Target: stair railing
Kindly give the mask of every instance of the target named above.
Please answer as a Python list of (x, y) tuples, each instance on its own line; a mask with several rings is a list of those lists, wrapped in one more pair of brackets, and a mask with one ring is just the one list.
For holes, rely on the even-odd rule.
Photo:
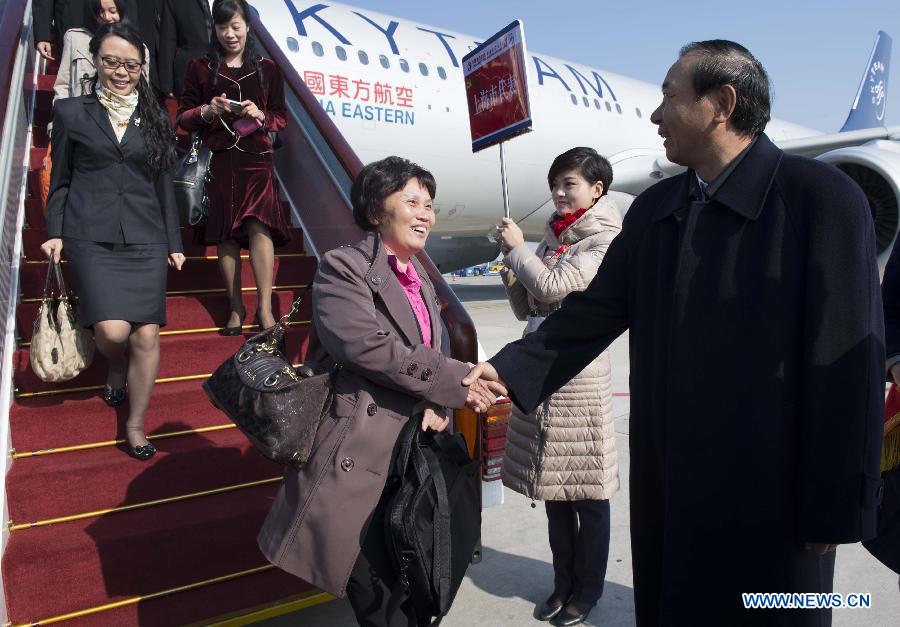
[[(0, 486), (0, 498), (3, 504), (3, 522), (9, 519), (6, 497), (5, 479), (10, 463), (10, 447), (9, 412), (13, 397), (13, 354), (16, 348), (15, 312), (19, 296), (19, 273), (22, 250), (22, 230), (25, 218), (25, 201), (31, 142), (31, 126), (36, 88), (37, 61), (32, 34), (31, 0), (6, 0), (0, 7), (0, 130), (0, 190), (4, 191), (0, 197), (0, 353), (2, 360), (0, 371), (0, 474), (4, 479)], [(2, 527), (2, 548), (5, 549), (9, 533), (4, 523)], [(0, 623), (7, 620), (5, 604), (0, 604)], [(0, 594), (4, 582), (0, 579)]]

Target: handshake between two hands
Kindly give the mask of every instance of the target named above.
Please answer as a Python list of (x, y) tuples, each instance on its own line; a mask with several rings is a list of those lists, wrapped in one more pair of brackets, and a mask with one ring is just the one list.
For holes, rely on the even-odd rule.
[(468, 387), (466, 405), (477, 413), (485, 413), (496, 401), (498, 396), (505, 396), (509, 393), (506, 386), (494, 367), (488, 362), (482, 362), (476, 365), (470, 364), (471, 370), (462, 381), (463, 385)]
[[(507, 388), (492, 365), (486, 362), (475, 365), (468, 363), (471, 369), (461, 383), (468, 388), (466, 405), (479, 414), (487, 411), (496, 401), (498, 396), (507, 396)], [(421, 428), (423, 432), (429, 429), (439, 432), (444, 431), (449, 423), (449, 418), (441, 407), (429, 404), (424, 408), (421, 424)]]

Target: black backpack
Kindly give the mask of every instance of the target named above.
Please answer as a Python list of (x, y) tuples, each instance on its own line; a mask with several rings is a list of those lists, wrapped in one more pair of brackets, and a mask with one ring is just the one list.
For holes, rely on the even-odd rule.
[(395, 469), (396, 484), (386, 512), (386, 526), (387, 546), (397, 577), (387, 611), (389, 617), (405, 602), (411, 603), (421, 625), (423, 620), (438, 617), (436, 625), (448, 611), (480, 539), (481, 514), (480, 499), (474, 475), (479, 465), (468, 457), (465, 441), (460, 434), (422, 432), (419, 420), (409, 420), (401, 434)]

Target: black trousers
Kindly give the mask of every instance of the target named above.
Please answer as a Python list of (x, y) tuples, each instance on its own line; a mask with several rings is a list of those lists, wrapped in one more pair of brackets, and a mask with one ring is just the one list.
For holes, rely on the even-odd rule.
[(363, 627), (416, 627), (427, 622), (421, 623), (417, 621), (416, 614), (410, 603), (403, 604), (398, 610), (388, 617), (388, 608), (392, 590), (396, 582), (396, 578), (386, 544), (385, 513), (393, 490), (386, 488), (373, 514), (367, 531), (362, 543), (360, 554), (351, 572), (347, 587), (347, 595), (358, 623)]
[(610, 506), (608, 500), (582, 500), (578, 501), (546, 501), (545, 506), (548, 519), (549, 541), (553, 557), (554, 577), (554, 591), (565, 597), (571, 596), (574, 601), (595, 604), (602, 596), (608, 559), (610, 538)]

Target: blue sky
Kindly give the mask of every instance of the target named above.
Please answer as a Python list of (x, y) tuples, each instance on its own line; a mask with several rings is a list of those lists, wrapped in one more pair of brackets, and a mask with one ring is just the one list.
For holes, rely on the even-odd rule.
[[(778, 0), (758, 0), (751, 2), (592, 0), (564, 0), (501, 2), (486, 0), (390, 0), (359, 0), (346, 3), (484, 38), (516, 18), (524, 20), (527, 45), (532, 50), (658, 84), (682, 45), (688, 41), (720, 37), (735, 40), (747, 46), (767, 68), (773, 83), (774, 116), (826, 132), (837, 131), (843, 123), (856, 92), (879, 28), (894, 37), (886, 119), (888, 124), (900, 125), (900, 0)], [(747, 6), (743, 12), (735, 7)]]

